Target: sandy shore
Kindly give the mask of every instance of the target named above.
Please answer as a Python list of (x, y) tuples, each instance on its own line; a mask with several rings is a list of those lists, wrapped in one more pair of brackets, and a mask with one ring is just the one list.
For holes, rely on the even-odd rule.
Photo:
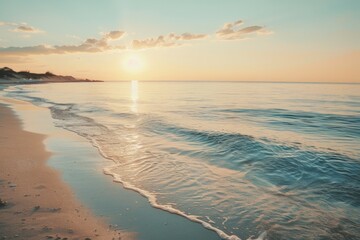
[(22, 130), (21, 123), (16, 117), (10, 108), (0, 103), (0, 199), (7, 202), (6, 206), (0, 206), (0, 239), (121, 239), (130, 239), (132, 236), (128, 233), (110, 230), (103, 220), (95, 217), (75, 199), (73, 193), (66, 184), (62, 182), (59, 173), (46, 165), (46, 160), (52, 155), (45, 150), (43, 142), (46, 136), (28, 132)]

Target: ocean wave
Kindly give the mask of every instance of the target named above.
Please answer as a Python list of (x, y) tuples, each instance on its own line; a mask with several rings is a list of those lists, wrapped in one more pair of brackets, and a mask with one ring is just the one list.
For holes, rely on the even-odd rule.
[(247, 172), (247, 177), (250, 179), (262, 178), (274, 185), (282, 187), (283, 191), (310, 189), (314, 195), (316, 193), (320, 196), (328, 196), (329, 201), (337, 200), (355, 206), (360, 206), (360, 174), (360, 163), (358, 159), (354, 159), (345, 155), (330, 151), (325, 152), (320, 150), (307, 148), (298, 144), (285, 143), (278, 143), (264, 138), (258, 139), (247, 135), (218, 132), (209, 132), (175, 126), (158, 120), (148, 122), (147, 130), (156, 132), (157, 134), (170, 136), (173, 141), (184, 141), (203, 146), (202, 150), (188, 151), (182, 151), (176, 150), (177, 153), (196, 158), (200, 158), (213, 164)]
[[(113, 161), (114, 165), (105, 169), (105, 173), (113, 176), (115, 181), (147, 197), (153, 206), (188, 218), (216, 232), (224, 239), (239, 239), (239, 236), (251, 239), (251, 235), (260, 235), (258, 239), (334, 239), (336, 237), (356, 240), (360, 235), (357, 229), (360, 211), (360, 161), (352, 156), (340, 153), (335, 150), (306, 145), (301, 142), (283, 141), (277, 138), (257, 137), (247, 134), (241, 134), (241, 129), (235, 132), (215, 131), (200, 127), (183, 126), (181, 122), (171, 121), (165, 116), (157, 113), (136, 113), (100, 103), (83, 102), (83, 105), (65, 102), (61, 103), (44, 98), (31, 96), (30, 92), (22, 93), (18, 90), (13, 93), (20, 97), (49, 108), (57, 126), (74, 132), (88, 139), (104, 157)], [(229, 109), (221, 108), (215, 110), (225, 115), (219, 115), (217, 119), (230, 116), (235, 119), (245, 115), (256, 121), (279, 126), (283, 129), (302, 130), (318, 134), (330, 127), (333, 135), (340, 134), (353, 140), (358, 138), (358, 116), (295, 111), (286, 109)], [(187, 118), (186, 109), (182, 109), (181, 116)], [(207, 113), (202, 115), (209, 117), (212, 113)], [(188, 115), (195, 114), (193, 109)], [(347, 131), (340, 130), (348, 126)], [(213, 111), (210, 107), (205, 111)]]
[(321, 133), (324, 134), (334, 133), (340, 136), (360, 138), (360, 125), (358, 124), (360, 121), (360, 114), (347, 114), (349, 115), (339, 114), (323, 113), (315, 112), (299, 111), (284, 109), (223, 109), (219, 112), (250, 116), (271, 125), (284, 129), (291, 128), (292, 130), (303, 131), (308, 133), (317, 134)]

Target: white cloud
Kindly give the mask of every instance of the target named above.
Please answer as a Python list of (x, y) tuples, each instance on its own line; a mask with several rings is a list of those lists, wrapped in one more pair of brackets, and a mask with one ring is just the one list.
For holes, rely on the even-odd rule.
[(240, 27), (245, 23), (241, 20), (239, 20), (232, 23), (228, 23), (224, 24), (224, 26), (216, 32), (216, 36), (220, 39), (225, 40), (238, 40), (246, 38), (254, 34), (264, 35), (273, 33), (272, 31), (268, 30), (264, 27), (260, 26), (256, 26)]
[(180, 35), (177, 35), (173, 33), (166, 35), (165, 36), (161, 35), (155, 38), (149, 38), (141, 40), (133, 40), (132, 43), (132, 48), (135, 49), (155, 48), (156, 47), (167, 47), (178, 46), (182, 45), (184, 41), (188, 41), (202, 39), (207, 37), (208, 35), (204, 34), (200, 34), (184, 33)]
[(5, 22), (1, 21), (0, 23), (0, 27), (1, 26), (11, 27), (13, 29), (9, 30), (15, 32), (28, 33), (38, 33), (45, 32), (41, 30), (27, 24), (28, 23), (23, 23)]
[[(144, 39), (136, 39), (131, 41), (128, 45), (115, 45), (112, 41), (121, 39), (126, 36), (126, 32), (117, 30), (105, 33), (101, 33), (101, 38), (89, 38), (77, 45), (43, 45), (20, 47), (0, 47), (0, 53), (4, 56), (19, 56), (38, 55), (57, 54), (80, 53), (93, 53), (114, 50), (132, 49), (136, 50), (152, 48), (160, 48), (178, 46), (184, 45), (184, 43), (192, 41), (206, 38), (210, 36), (214, 36), (214, 34), (198, 34), (190, 33), (176, 34), (172, 33)], [(255, 26), (241, 27), (245, 23), (241, 20), (240, 20), (229, 23), (225, 23), (222, 28), (218, 30), (215, 35), (218, 39), (227, 40), (235, 40), (244, 39), (254, 35), (266, 35), (274, 33), (262, 26)], [(12, 31), (27, 33), (27, 34), (38, 32), (42, 31), (24, 23), (18, 24), (16, 23), (0, 22), (0, 26), (10, 26), (15, 28)]]
[(0, 48), (0, 53), (7, 55), (18, 55), (22, 56), (31, 55), (37, 55), (58, 54), (77, 53), (86, 52), (91, 53), (98, 52), (102, 52), (117, 49), (123, 49), (126, 47), (119, 45), (114, 46), (109, 44), (109, 41), (121, 38), (125, 33), (125, 32), (116, 31), (112, 31), (103, 35), (101, 39), (90, 38), (86, 40), (82, 43), (78, 45), (65, 45), (57, 46), (45, 45), (41, 45), (25, 47), (14, 47)]

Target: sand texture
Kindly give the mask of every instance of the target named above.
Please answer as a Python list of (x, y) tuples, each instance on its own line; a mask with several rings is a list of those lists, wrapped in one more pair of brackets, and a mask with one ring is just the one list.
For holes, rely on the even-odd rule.
[(104, 219), (96, 218), (77, 200), (69, 187), (62, 181), (59, 173), (55, 170), (46, 165), (46, 161), (52, 154), (46, 151), (43, 142), (46, 136), (28, 132), (22, 130), (21, 123), (10, 108), (0, 104), (0, 196), (2, 203), (0, 203), (0, 239), (114, 239), (128, 239), (133, 238), (132, 234), (118, 231), (113, 229), (105, 223)]

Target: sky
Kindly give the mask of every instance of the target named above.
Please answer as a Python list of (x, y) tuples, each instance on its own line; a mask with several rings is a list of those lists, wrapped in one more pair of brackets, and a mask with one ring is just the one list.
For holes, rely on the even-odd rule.
[(50, 71), (57, 74), (100, 80), (183, 80), (238, 81), (329, 82), (360, 82), (360, 0), (354, 0), (195, 0), (169, 1), (159, 0), (60, 0), (0, 0), (0, 66), (6, 66), (18, 70), (28, 70), (34, 72), (43, 72)]

